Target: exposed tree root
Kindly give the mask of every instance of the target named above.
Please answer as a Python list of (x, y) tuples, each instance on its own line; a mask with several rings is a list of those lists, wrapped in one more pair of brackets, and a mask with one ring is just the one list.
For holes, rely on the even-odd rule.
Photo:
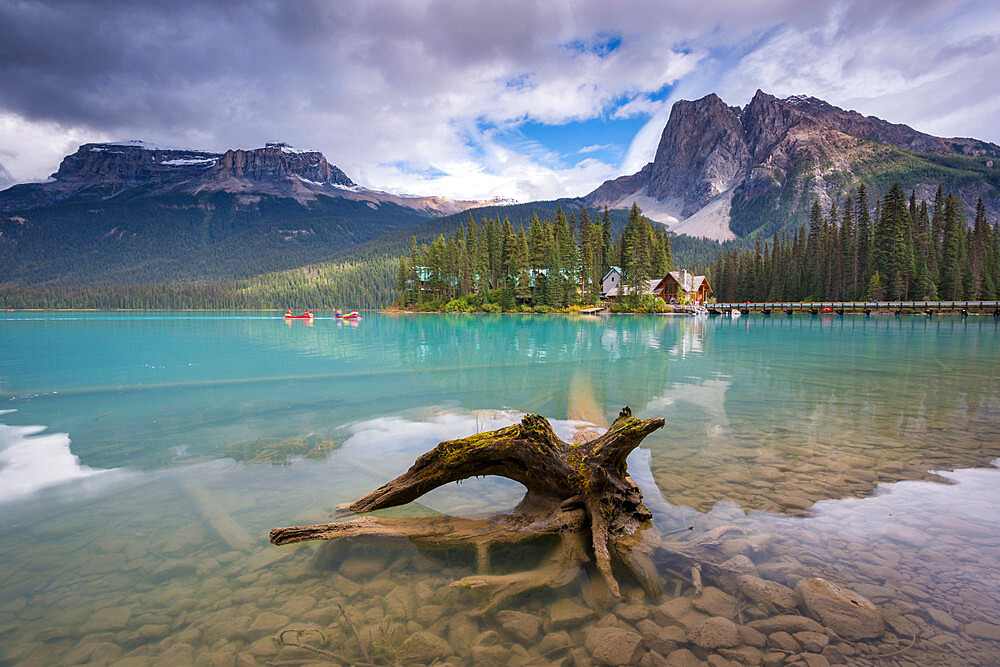
[[(538, 415), (527, 415), (517, 425), (442, 443), (418, 458), (406, 473), (342, 508), (345, 512), (363, 513), (407, 503), (444, 484), (480, 475), (498, 475), (524, 484), (528, 492), (513, 512), (484, 519), (445, 517), (394, 519), (365, 516), (331, 523), (272, 529), (269, 540), (277, 545), (317, 539), (361, 538), (379, 543), (411, 543), (419, 547), (474, 547), (480, 572), (454, 585), (485, 594), (488, 600), (480, 613), (492, 611), (513, 597), (544, 587), (559, 588), (575, 581), (580, 571), (592, 558), (612, 597), (621, 595), (615, 571), (627, 573), (650, 595), (659, 595), (663, 582), (656, 563), (668, 561), (683, 572), (702, 562), (702, 574), (712, 579), (730, 577), (723, 567), (661, 547), (649, 534), (651, 513), (643, 503), (641, 490), (627, 474), (626, 457), (648, 434), (664, 425), (663, 419), (638, 420), (626, 406), (604, 434), (584, 443), (567, 443), (558, 438), (547, 421)], [(497, 544), (517, 544), (547, 535), (559, 535), (559, 547), (537, 569), (505, 575), (489, 575), (490, 547)]]

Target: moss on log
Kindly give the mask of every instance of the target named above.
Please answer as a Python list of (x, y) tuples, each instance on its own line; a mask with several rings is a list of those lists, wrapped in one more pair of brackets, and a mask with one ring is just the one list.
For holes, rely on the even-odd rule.
[(621, 595), (614, 568), (625, 569), (650, 593), (658, 592), (658, 577), (647, 553), (643, 553), (636, 535), (640, 528), (648, 527), (652, 514), (643, 503), (641, 490), (628, 475), (625, 458), (648, 435), (665, 424), (663, 419), (637, 420), (626, 406), (604, 434), (585, 443), (567, 443), (558, 438), (547, 420), (531, 413), (513, 426), (442, 443), (419, 457), (406, 473), (341, 508), (343, 512), (358, 514), (405, 504), (444, 484), (476, 476), (493, 475), (510, 478), (524, 485), (528, 492), (513, 512), (484, 519), (445, 517), (410, 519), (385, 519), (369, 516), (318, 525), (275, 528), (270, 532), (270, 542), (279, 545), (309, 540), (353, 537), (377, 540), (407, 540), (419, 546), (467, 546), (477, 548), (484, 569), (489, 567), (488, 550), (492, 544), (524, 542), (544, 535), (560, 535), (560, 547), (537, 571), (498, 576), (483, 572), (455, 584), (491, 594), (484, 611), (495, 608), (511, 597), (544, 586), (560, 587), (574, 580), (583, 564), (592, 556), (611, 596)]

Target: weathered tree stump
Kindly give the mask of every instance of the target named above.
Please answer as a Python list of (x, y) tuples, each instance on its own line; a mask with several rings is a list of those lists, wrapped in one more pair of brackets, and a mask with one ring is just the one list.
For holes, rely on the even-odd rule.
[[(664, 419), (638, 420), (626, 406), (605, 434), (582, 444), (562, 442), (545, 418), (530, 413), (514, 426), (441, 443), (418, 458), (408, 472), (340, 509), (347, 512), (362, 513), (405, 504), (446, 483), (483, 475), (503, 476), (522, 483), (528, 491), (513, 512), (479, 520), (450, 517), (407, 519), (384, 519), (370, 516), (326, 524), (277, 528), (270, 531), (270, 542), (279, 545), (315, 539), (364, 537), (375, 540), (407, 540), (419, 546), (467, 546), (477, 548), (480, 572), (455, 584), (490, 593), (484, 612), (496, 607), (511, 597), (545, 586), (562, 587), (577, 579), (582, 565), (588, 561), (587, 532), (594, 559), (611, 595), (621, 595), (612, 564), (629, 571), (650, 594), (659, 593), (659, 578), (647, 550), (638, 549), (638, 529), (648, 526), (652, 515), (642, 500), (642, 492), (627, 474), (626, 457), (650, 433), (664, 425)], [(489, 575), (489, 547), (494, 544), (523, 542), (552, 534), (560, 536), (560, 548), (537, 570), (506, 575)]]

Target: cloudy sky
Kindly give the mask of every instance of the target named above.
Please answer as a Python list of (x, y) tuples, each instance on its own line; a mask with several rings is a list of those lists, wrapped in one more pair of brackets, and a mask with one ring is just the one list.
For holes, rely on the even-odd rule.
[(607, 179), (635, 171), (652, 158), (672, 102), (716, 92), (731, 105), (745, 105), (758, 87), (779, 97), (802, 93), (942, 136), (972, 136), (1000, 143), (1000, 4), (993, 0), (958, 1), (682, 0), (503, 2), (499, 0), (407, 1), (300, 0), (191, 2), (185, 0), (75, 1), (0, 0), (0, 185), (46, 178), (80, 143), (138, 138), (166, 145), (221, 150), (278, 140), (321, 151), (358, 183), (378, 189), (464, 198), (511, 197), (521, 200), (583, 195)]

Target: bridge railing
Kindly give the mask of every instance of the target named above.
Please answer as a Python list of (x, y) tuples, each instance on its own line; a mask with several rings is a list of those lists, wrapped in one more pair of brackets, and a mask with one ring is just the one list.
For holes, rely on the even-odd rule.
[(970, 309), (984, 309), (1000, 307), (1000, 300), (982, 300), (978, 301), (852, 301), (836, 302), (832, 301), (818, 302), (723, 302), (707, 305), (708, 308), (727, 309), (785, 309), (804, 310), (828, 308), (833, 310), (846, 309), (896, 310), (906, 308), (943, 309), (953, 310)]

